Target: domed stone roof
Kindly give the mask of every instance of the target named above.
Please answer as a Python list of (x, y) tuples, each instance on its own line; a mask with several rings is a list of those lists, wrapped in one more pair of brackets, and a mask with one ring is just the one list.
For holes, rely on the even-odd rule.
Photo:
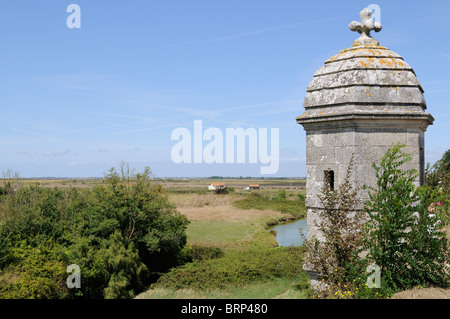
[(361, 16), (363, 23), (355, 22), (350, 23), (350, 30), (361, 32), (361, 37), (353, 42), (353, 46), (342, 51), (325, 61), (324, 65), (316, 71), (308, 87), (304, 103), (305, 113), (296, 119), (299, 124), (320, 120), (324, 121), (351, 115), (370, 118), (399, 116), (406, 118), (423, 119), (425, 126), (432, 123), (434, 119), (429, 113), (425, 112), (426, 104), (423, 94), (424, 92), (412, 68), (401, 56), (385, 47), (379, 46), (378, 41), (370, 37), (370, 30), (381, 31), (381, 25), (376, 24), (370, 18), (371, 13), (363, 10)]

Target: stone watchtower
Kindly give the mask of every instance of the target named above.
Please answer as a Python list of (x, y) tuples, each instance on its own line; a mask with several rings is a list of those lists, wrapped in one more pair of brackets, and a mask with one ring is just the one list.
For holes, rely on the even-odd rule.
[[(317, 218), (317, 211), (322, 208), (318, 197), (324, 184), (334, 188), (342, 183), (352, 154), (354, 152), (354, 164), (351, 178), (354, 186), (375, 185), (375, 175), (371, 164), (378, 161), (392, 144), (400, 142), (407, 145), (403, 150), (413, 156), (408, 168), (415, 168), (421, 173), (417, 184), (422, 184), (424, 180), (424, 133), (427, 127), (433, 123), (434, 119), (426, 110), (426, 105), (422, 88), (412, 68), (397, 54), (379, 45), (378, 41), (370, 36), (370, 31), (380, 32), (382, 26), (371, 19), (371, 11), (365, 9), (360, 12), (362, 23), (352, 21), (349, 26), (352, 31), (356, 31), (362, 35), (353, 42), (353, 46), (342, 51), (329, 59), (325, 63), (315, 74), (308, 87), (304, 103), (305, 113), (297, 118), (297, 123), (302, 125), (306, 132), (306, 160), (307, 172), (306, 195), (307, 219), (307, 239), (315, 235), (320, 238), (314, 222)], [(368, 197), (366, 192), (360, 191), (358, 200), (361, 205)]]

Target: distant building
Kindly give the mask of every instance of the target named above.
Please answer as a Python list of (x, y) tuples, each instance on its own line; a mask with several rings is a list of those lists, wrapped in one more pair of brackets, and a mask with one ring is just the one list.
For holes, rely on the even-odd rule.
[(208, 186), (209, 191), (210, 190), (216, 190), (214, 191), (221, 190), (227, 189), (226, 188), (227, 186), (223, 183), (213, 183)]
[(258, 184), (250, 184), (249, 187), (249, 189), (259, 190), (260, 189), (260, 185)]

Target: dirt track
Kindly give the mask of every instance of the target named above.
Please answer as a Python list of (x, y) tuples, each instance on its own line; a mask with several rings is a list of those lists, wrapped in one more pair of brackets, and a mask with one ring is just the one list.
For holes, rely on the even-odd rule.
[(416, 288), (404, 291), (403, 291), (396, 294), (391, 298), (393, 299), (450, 299), (450, 289), (434, 288)]

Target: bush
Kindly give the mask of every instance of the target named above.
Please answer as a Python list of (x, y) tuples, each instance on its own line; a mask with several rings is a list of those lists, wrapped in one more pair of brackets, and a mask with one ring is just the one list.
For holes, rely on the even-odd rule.
[[(364, 242), (364, 248), (368, 251), (367, 258), (369, 263), (376, 263), (381, 269), (381, 273), (387, 285), (394, 290), (405, 289), (415, 286), (432, 284), (447, 288), (449, 284), (449, 252), (444, 235), (435, 224), (437, 219), (430, 217), (429, 207), (434, 198), (432, 189), (424, 187), (415, 187), (414, 182), (418, 174), (414, 169), (403, 170), (401, 166), (411, 160), (411, 156), (401, 151), (402, 145), (397, 144), (390, 148), (381, 159), (380, 165), (373, 164), (377, 180), (377, 188), (369, 191), (369, 200), (366, 204), (366, 211), (370, 220), (365, 229), (367, 235)], [(444, 215), (435, 212), (444, 225), (447, 219)]]
[(212, 246), (205, 246), (193, 245), (188, 247), (190, 247), (190, 257), (191, 261), (199, 261), (212, 259), (221, 257), (224, 255), (224, 251), (221, 248)]
[(26, 241), (16, 241), (14, 246), (10, 250), (11, 263), (5, 268), (0, 271), (0, 299), (44, 299), (65, 298), (68, 294), (68, 290), (65, 284), (67, 276), (65, 262), (54, 242), (48, 239), (35, 246), (27, 245)]
[(277, 198), (278, 200), (282, 200), (286, 199), (286, 191), (283, 189), (279, 190), (278, 189)]

